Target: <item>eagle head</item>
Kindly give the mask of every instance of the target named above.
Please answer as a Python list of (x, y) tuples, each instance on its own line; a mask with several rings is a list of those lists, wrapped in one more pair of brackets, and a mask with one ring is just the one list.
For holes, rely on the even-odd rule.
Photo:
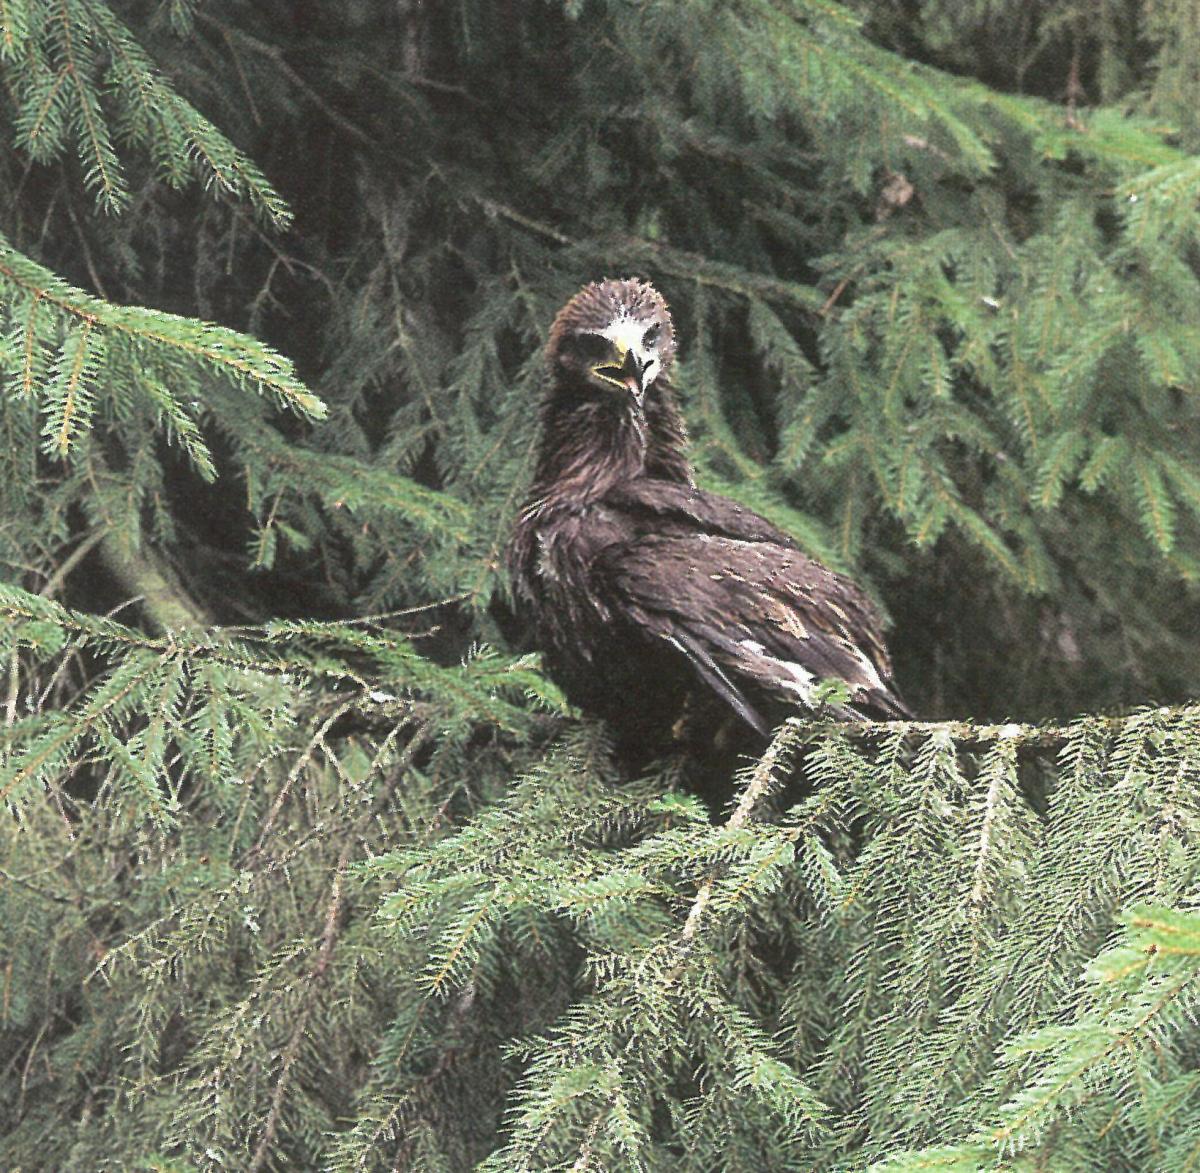
[(556, 380), (582, 383), (601, 392), (630, 394), (639, 402), (651, 384), (668, 370), (675, 354), (675, 341), (672, 320), (665, 300), (652, 285), (634, 278), (619, 280), (605, 280), (586, 285), (558, 313), (550, 332), (546, 355)]

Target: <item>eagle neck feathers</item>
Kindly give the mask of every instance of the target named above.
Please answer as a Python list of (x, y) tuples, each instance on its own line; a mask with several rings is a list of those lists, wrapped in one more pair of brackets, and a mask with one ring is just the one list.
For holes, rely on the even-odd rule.
[(538, 513), (555, 504), (581, 507), (599, 499), (617, 485), (632, 478), (647, 476), (692, 485), (691, 467), (684, 453), (686, 432), (669, 384), (664, 380), (650, 388), (641, 402), (631, 397), (625, 402), (606, 402), (568, 386), (554, 386), (544, 400), (541, 417), (542, 441), (531, 497)]

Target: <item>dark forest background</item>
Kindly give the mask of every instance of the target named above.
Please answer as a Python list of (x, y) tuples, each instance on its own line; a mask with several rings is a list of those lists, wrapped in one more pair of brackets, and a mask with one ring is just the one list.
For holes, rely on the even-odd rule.
[[(0, 1164), (15, 1169), (906, 1168), (1193, 1168), (1200, 1145), (1192, 1011), (1200, 925), (1195, 919), (1200, 578), (1200, 10), (1193, 0), (573, 1), (0, 0), (0, 375), (0, 705)], [(606, 729), (569, 711), (520, 644), (501, 555), (528, 480), (546, 332), (557, 308), (587, 280), (648, 277), (671, 302), (681, 346), (679, 380), (701, 482), (765, 513), (826, 562), (863, 580), (886, 612), (899, 685), (923, 723), (856, 733), (797, 723), (773, 744), (801, 780), (772, 804), (760, 763), (733, 785), (751, 814), (714, 819), (687, 791), (680, 762), (631, 780), (609, 757)]]

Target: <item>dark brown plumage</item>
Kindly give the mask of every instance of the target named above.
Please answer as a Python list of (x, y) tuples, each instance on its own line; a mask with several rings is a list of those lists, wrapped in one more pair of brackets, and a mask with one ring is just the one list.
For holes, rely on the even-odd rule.
[(874, 607), (858, 586), (806, 556), (786, 533), (730, 500), (695, 488), (686, 454), (686, 435), (670, 380), (676, 342), (666, 303), (653, 287), (634, 279), (590, 284), (567, 303), (553, 323), (547, 349), (549, 381), (541, 412), (542, 431), (534, 481), (508, 551), (515, 596), (550, 673), (576, 705), (614, 722), (623, 740), (657, 742), (683, 718), (709, 721), (720, 712), (732, 712), (761, 735), (790, 707), (805, 705), (819, 679), (843, 680), (852, 694), (843, 716), (907, 717), (908, 711), (891, 686), (891, 668)]

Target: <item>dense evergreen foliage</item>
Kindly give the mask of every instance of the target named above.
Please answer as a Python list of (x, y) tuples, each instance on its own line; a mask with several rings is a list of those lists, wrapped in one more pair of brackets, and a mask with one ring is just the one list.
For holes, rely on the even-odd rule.
[[(1188, 1169), (1200, 1162), (1198, 836), (1200, 832), (1200, 465), (1200, 21), (1194, 0), (835, 3), (831, 0), (447, 1), (0, 0), (0, 431), (0, 802), (0, 1166), (13, 1169)], [(686, 762), (626, 778), (602, 726), (568, 711), (514, 630), (499, 558), (527, 483), (544, 336), (555, 311), (585, 280), (648, 276), (671, 300), (681, 344), (680, 383), (703, 484), (746, 502), (870, 585), (891, 616), (900, 687), (929, 722), (851, 728), (795, 719), (735, 781), (731, 809), (714, 819), (686, 789)]]

